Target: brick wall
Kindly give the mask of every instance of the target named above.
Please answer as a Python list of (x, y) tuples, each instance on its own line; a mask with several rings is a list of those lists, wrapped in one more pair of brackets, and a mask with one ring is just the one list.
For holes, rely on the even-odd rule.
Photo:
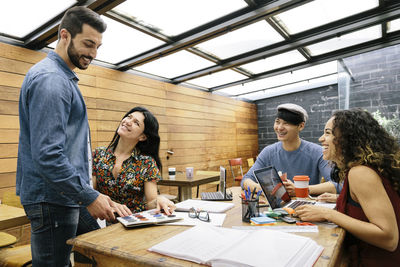
[(371, 112), (373, 112), (379, 109), (383, 115), (391, 117), (395, 114), (399, 117), (400, 109), (400, 45), (397, 45), (344, 59), (344, 61), (353, 74), (355, 81), (351, 81), (350, 88), (350, 108), (355, 107), (363, 108)]
[[(392, 118), (393, 114), (400, 117), (400, 44), (344, 59), (344, 62), (353, 74), (354, 81), (352, 80), (350, 84), (350, 95), (349, 108), (359, 107), (373, 112), (379, 109), (382, 115)], [(256, 101), (258, 110), (259, 142), (259, 150), (263, 149), (265, 146), (276, 142), (276, 138), (273, 128), (273, 123), (276, 113), (275, 107), (280, 104), (289, 102), (298, 104), (305, 108), (309, 114), (309, 121), (300, 135), (303, 139), (313, 142), (318, 143), (318, 138), (322, 133), (325, 123), (329, 118), (334, 110), (338, 108), (338, 90), (337, 85), (328, 86), (277, 97)]]

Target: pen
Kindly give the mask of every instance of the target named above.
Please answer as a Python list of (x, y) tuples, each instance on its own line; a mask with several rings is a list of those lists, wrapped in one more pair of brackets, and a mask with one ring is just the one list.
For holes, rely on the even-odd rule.
[(248, 198), (248, 194), (246, 188), (244, 191), (244, 195), (242, 192), (242, 199), (246, 200), (247, 202)]
[(257, 193), (256, 197), (257, 203), (259, 200), (259, 198), (262, 192), (262, 190), (259, 190)]
[(247, 195), (249, 201), (250, 199), (250, 195), (251, 197), (250, 193), (251, 194), (250, 186), (248, 186), (247, 191)]
[(254, 187), (251, 197), (251, 199), (254, 199), (254, 195), (256, 191), (256, 187)]

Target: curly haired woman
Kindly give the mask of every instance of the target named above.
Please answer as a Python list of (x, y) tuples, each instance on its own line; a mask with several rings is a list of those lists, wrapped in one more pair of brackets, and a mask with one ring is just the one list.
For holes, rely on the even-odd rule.
[(324, 159), (333, 161), (336, 175), (331, 179), (344, 180), (343, 188), (337, 202), (337, 210), (332, 210), (315, 206), (305, 205), (296, 209), (297, 214), (303, 221), (321, 221), (328, 220), (342, 227), (347, 231), (346, 244), (350, 262), (348, 266), (396, 266), (400, 261), (399, 233), (400, 223), (400, 151), (399, 146), (395, 139), (388, 134), (368, 112), (357, 109), (336, 111), (326, 124), (323, 135), (319, 139), (324, 149), (323, 154)]

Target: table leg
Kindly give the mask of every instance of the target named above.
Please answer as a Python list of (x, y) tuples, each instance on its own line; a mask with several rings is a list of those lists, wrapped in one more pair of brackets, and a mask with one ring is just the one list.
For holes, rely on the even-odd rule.
[(191, 199), (192, 197), (192, 193), (191, 186), (180, 186), (179, 189), (179, 193), (180, 201), (186, 200), (187, 199)]

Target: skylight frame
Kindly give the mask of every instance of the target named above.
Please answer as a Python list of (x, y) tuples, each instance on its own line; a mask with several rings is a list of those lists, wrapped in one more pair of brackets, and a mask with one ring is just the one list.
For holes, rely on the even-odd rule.
[(315, 0), (281, 13), (273, 17), (275, 21), (291, 35), (300, 33), (335, 21), (375, 8), (379, 6), (379, 0), (334, 0), (336, 1), (328, 0)]
[[(145, 1), (125, 1), (113, 9), (117, 12), (127, 14), (127, 15), (134, 14), (133, 18), (147, 26), (168, 36), (175, 36), (228, 14), (243, 8), (247, 7), (246, 3), (241, 0), (207, 0), (197, 1), (175, 0), (163, 1), (165, 0), (147, 0)], [(176, 21), (170, 19), (172, 18), (182, 18)], [(175, 23), (172, 26), (168, 23)], [(140, 6), (136, 4), (140, 2)]]
[[(215, 63), (189, 52), (185, 50), (181, 50), (181, 51), (174, 53), (142, 65), (132, 68), (133, 70), (147, 73), (169, 79), (197, 70), (215, 65)], [(171, 66), (171, 63), (176, 63), (175, 66)]]
[(320, 64), (297, 70), (253, 81), (233, 86), (218, 90), (220, 92), (227, 95), (234, 96), (250, 94), (257, 91), (261, 91), (266, 89), (277, 88), (284, 86), (288, 84), (294, 84), (303, 81), (315, 79), (319, 77), (322, 77), (338, 73), (337, 72), (337, 61), (336, 60)]
[(262, 20), (238, 29), (207, 41), (200, 43), (196, 47), (221, 59), (225, 59), (231, 57), (259, 48), (269, 45), (277, 43), (285, 39), (269, 25), (265, 20)]
[(324, 54), (335, 51), (341, 49), (350, 47), (355, 45), (382, 38), (382, 30), (381, 23), (373, 26), (356, 31), (337, 37), (333, 38), (320, 42), (304, 47), (312, 56), (316, 56)]
[[(77, 4), (78, 0), (68, 0), (62, 1), (46, 0), (28, 1), (15, 0), (11, 1), (7, 1), (7, 8), (3, 7), (0, 11), (0, 32), (6, 35), (22, 40), (34, 32), (40, 27), (44, 25), (72, 6)], [(29, 20), (29, 24), (25, 22)]]

